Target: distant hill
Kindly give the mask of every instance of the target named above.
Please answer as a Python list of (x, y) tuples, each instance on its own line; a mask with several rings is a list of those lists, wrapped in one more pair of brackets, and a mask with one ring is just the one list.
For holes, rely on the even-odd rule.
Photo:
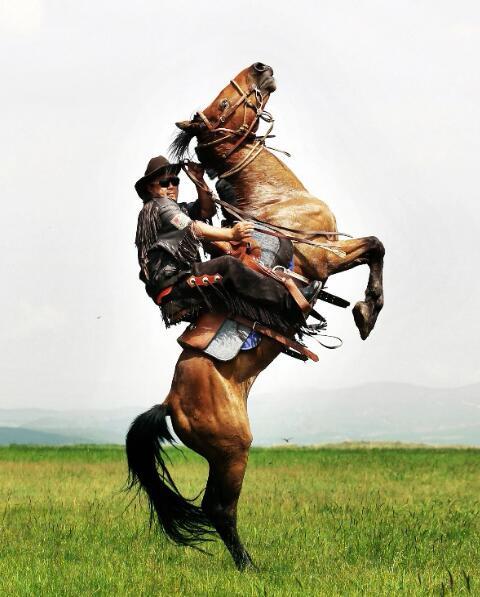
[(0, 427), (0, 445), (19, 444), (63, 445), (69, 445), (79, 443), (92, 443), (92, 440), (73, 436), (62, 435), (57, 433), (51, 433), (32, 429), (17, 427)]
[(70, 443), (124, 443), (126, 433), (132, 421), (145, 407), (140, 406), (128, 408), (97, 410), (90, 410), (82, 409), (59, 411), (43, 409), (0, 409), (0, 426), (14, 427), (21, 429), (26, 428), (61, 435), (68, 438)]
[(350, 388), (330, 390), (309, 390), (297, 395), (291, 395), (288, 402), (279, 400), (277, 395), (254, 396), (248, 405), (253, 434), (260, 444), (282, 443), (282, 438), (290, 438), (289, 442), (305, 444), (346, 441), (397, 441), (439, 444), (459, 444), (480, 445), (480, 384), (450, 389), (427, 388), (405, 384), (379, 383)]
[[(330, 390), (312, 389), (296, 394), (290, 389), (284, 394), (255, 394), (254, 390), (248, 404), (255, 445), (269, 445), (282, 443), (286, 437), (290, 443), (309, 444), (349, 441), (396, 441), (437, 444), (457, 444), (480, 445), (480, 384), (450, 389), (427, 388), (405, 384), (379, 383), (349, 388)], [(126, 433), (133, 419), (151, 405), (138, 405), (121, 409), (60, 411), (36, 409), (0, 409), (1, 443), (22, 442), (19, 437), (29, 437), (28, 443), (124, 443)], [(36, 440), (32, 432), (43, 432)]]

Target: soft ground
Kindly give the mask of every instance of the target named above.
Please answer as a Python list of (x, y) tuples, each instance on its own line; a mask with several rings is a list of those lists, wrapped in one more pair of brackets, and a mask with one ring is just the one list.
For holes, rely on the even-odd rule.
[[(405, 595), (480, 594), (480, 451), (472, 449), (445, 449), (355, 446), (256, 449), (252, 450), (240, 506), (239, 527), (244, 541), (260, 571), (239, 574), (219, 541), (207, 545), (210, 555), (175, 546), (148, 528), (145, 502), (134, 501), (121, 490), (127, 476), (123, 448), (94, 446), (49, 448), (12, 446), (0, 449), (0, 595), (206, 595), (211, 596), (286, 595)], [(186, 449), (183, 455), (173, 451), (171, 471), (184, 493), (191, 497), (199, 493), (206, 479), (206, 465)]]

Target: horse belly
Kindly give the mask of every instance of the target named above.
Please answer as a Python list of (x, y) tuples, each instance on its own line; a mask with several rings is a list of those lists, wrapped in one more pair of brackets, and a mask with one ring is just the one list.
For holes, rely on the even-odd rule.
[[(336, 220), (334, 215), (326, 203), (305, 192), (294, 193), (290, 191), (288, 198), (283, 194), (270, 204), (262, 209), (257, 217), (269, 223), (294, 229), (304, 233), (317, 230), (332, 232), (337, 231)], [(328, 256), (326, 251), (306, 244), (294, 243), (294, 270), (310, 279), (326, 281), (328, 274)], [(333, 239), (319, 236), (314, 239), (320, 242)]]
[(318, 199), (307, 193), (293, 193), (290, 191), (287, 197), (283, 194), (271, 198), (271, 202), (267, 205), (262, 206), (258, 211), (258, 218), (272, 224), (284, 226), (306, 232), (314, 230), (337, 231), (335, 217), (326, 203)]

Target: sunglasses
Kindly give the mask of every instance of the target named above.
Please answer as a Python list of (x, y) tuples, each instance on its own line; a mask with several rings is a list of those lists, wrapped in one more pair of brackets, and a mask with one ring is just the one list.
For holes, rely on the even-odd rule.
[(166, 188), (171, 184), (175, 187), (179, 186), (180, 181), (179, 177), (175, 176), (173, 176), (166, 179), (162, 179), (158, 181), (158, 183), (162, 188)]

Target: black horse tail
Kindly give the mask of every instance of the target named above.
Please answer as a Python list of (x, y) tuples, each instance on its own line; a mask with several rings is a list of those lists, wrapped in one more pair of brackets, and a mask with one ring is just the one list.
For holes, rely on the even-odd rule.
[(207, 540), (214, 533), (211, 524), (200, 507), (181, 495), (166, 467), (165, 460), (168, 456), (162, 446), (165, 442), (173, 444), (174, 440), (166, 424), (167, 408), (166, 404), (159, 404), (138, 416), (133, 422), (126, 436), (126, 449), (129, 475), (127, 489), (137, 488), (145, 491), (148, 499), (151, 525), (156, 520), (160, 528), (170, 539), (179, 544), (194, 547), (199, 543)]

